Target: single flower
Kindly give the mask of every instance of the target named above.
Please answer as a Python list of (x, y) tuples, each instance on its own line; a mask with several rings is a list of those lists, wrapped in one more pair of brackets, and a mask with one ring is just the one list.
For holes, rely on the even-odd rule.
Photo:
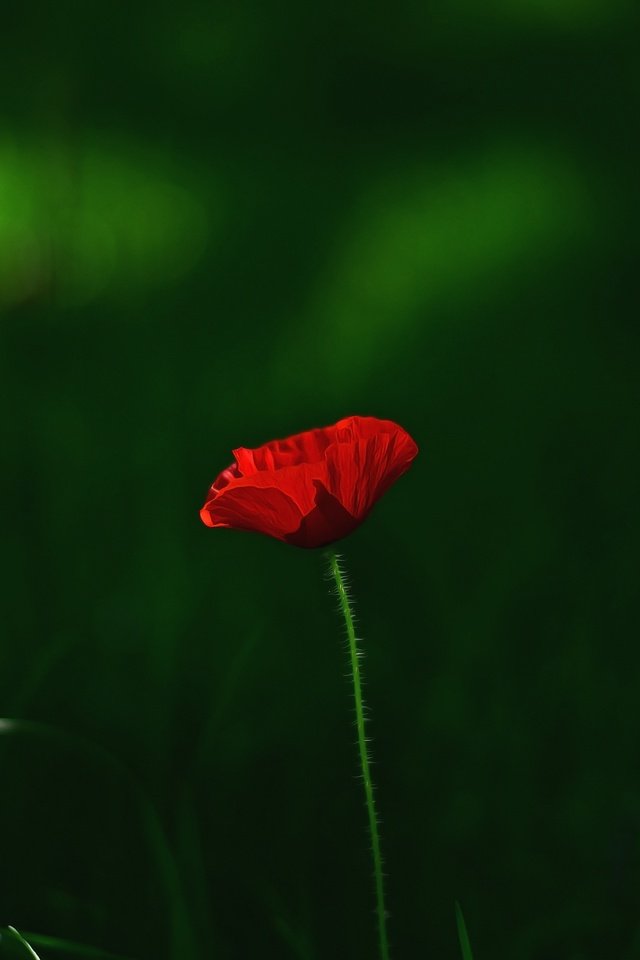
[(367, 516), (375, 503), (410, 466), (418, 451), (417, 445), (406, 431), (394, 422), (370, 417), (351, 416), (341, 420), (333, 426), (310, 430), (251, 449), (241, 447), (233, 451), (234, 462), (219, 474), (210, 489), (200, 515), (206, 526), (252, 530), (303, 548), (320, 547), (344, 537), (353, 531)]

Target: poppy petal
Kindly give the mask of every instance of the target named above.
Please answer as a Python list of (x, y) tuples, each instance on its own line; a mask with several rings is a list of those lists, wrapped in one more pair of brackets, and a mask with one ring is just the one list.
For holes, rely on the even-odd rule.
[(350, 443), (337, 443), (328, 448), (326, 455), (329, 478), (329, 489), (353, 516), (363, 519), (377, 500), (409, 467), (417, 452), (417, 446), (406, 432), (397, 427), (395, 433), (379, 433), (368, 438), (355, 440)]
[(399, 433), (406, 434), (406, 431), (393, 421), (380, 419), (373, 417), (366, 417), (354, 415), (338, 421), (332, 429), (334, 439), (338, 438), (344, 441), (362, 439), (369, 439), (384, 434), (394, 435)]
[(249, 476), (237, 476), (220, 489), (218, 478), (211, 489), (212, 496), (207, 501), (200, 515), (208, 526), (227, 526), (245, 529), (254, 529), (280, 538), (297, 530), (303, 517), (311, 513), (316, 505), (317, 490), (316, 482), (326, 483), (326, 465), (301, 463), (297, 466), (256, 473)]
[(234, 449), (233, 453), (242, 476), (251, 476), (262, 471), (271, 471), (285, 467), (322, 462), (325, 451), (332, 441), (332, 436), (327, 428), (306, 431), (282, 440), (271, 441), (254, 449), (241, 447)]
[(218, 491), (222, 489), (240, 476), (238, 469), (237, 464), (233, 463), (219, 474), (212, 486), (211, 490)]
[(345, 418), (332, 426), (303, 432), (281, 440), (272, 441), (254, 449), (240, 447), (234, 450), (235, 462), (218, 476), (211, 487), (200, 516), (206, 525), (254, 530), (303, 547), (321, 546), (346, 536), (365, 518), (376, 501), (407, 470), (418, 451), (417, 445), (406, 431), (392, 421), (368, 417), (353, 416)]
[(312, 511), (304, 516), (298, 530), (285, 537), (287, 542), (300, 547), (313, 548), (325, 545), (346, 536), (354, 530), (358, 522), (326, 488), (321, 482), (315, 481), (317, 492), (316, 503)]
[(260, 487), (245, 485), (225, 488), (224, 492), (210, 500), (201, 510), (201, 518), (207, 526), (252, 530), (281, 539), (299, 528), (302, 515), (296, 503), (284, 492), (274, 487)]

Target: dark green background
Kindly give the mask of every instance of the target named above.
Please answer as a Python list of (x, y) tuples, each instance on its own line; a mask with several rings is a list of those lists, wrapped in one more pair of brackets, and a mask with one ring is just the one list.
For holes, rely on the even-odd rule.
[(638, 455), (638, 19), (630, 0), (451, 0), (377, 7), (362, 3), (185, 3), (18, 3), (3, 5), (0, 65), (0, 275), (4, 548), (0, 714), (37, 725), (0, 727), (0, 924), (91, 944), (142, 960), (371, 959), (376, 956), (371, 878), (342, 635), (321, 556), (247, 534), (205, 529), (197, 517), (205, 492), (234, 446), (254, 444), (357, 412), (396, 419), (422, 448), (414, 466), (344, 545), (363, 634), (395, 960), (458, 958), (453, 900), (461, 899), (477, 960), (633, 960), (640, 957), (640, 663), (636, 622)]

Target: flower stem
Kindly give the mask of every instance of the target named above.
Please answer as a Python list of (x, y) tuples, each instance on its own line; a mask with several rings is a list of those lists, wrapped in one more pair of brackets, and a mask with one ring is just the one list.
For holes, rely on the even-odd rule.
[(379, 945), (381, 960), (389, 960), (389, 947), (386, 926), (386, 917), (381, 849), (373, 787), (370, 769), (371, 762), (368, 751), (365, 730), (365, 720), (361, 681), (360, 654), (355, 633), (353, 612), (343, 572), (337, 555), (333, 550), (328, 550), (327, 555), (331, 574), (335, 581), (341, 608), (345, 622), (349, 648), (355, 707), (359, 755), (364, 786), (373, 861)]

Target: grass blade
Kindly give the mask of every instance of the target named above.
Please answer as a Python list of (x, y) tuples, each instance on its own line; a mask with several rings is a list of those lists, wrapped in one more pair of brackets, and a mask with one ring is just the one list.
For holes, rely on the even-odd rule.
[(12, 942), (19, 944), (23, 948), (27, 956), (33, 960), (40, 960), (40, 959), (28, 942), (15, 928), (10, 926), (0, 932), (0, 943), (3, 938), (8, 936)]
[(44, 723), (4, 717), (0, 717), (0, 738), (21, 736), (47, 741), (93, 761), (99, 767), (122, 779), (130, 791), (136, 803), (148, 846), (163, 884), (167, 900), (170, 941), (168, 952), (169, 960), (198, 960), (199, 956), (195, 933), (192, 927), (189, 906), (180, 869), (168, 840), (164, 825), (154, 804), (124, 763), (108, 750), (79, 735), (73, 734)]
[(463, 960), (473, 960), (473, 956), (463, 913), (460, 904), (456, 900), (455, 905), (456, 919), (458, 934)]

